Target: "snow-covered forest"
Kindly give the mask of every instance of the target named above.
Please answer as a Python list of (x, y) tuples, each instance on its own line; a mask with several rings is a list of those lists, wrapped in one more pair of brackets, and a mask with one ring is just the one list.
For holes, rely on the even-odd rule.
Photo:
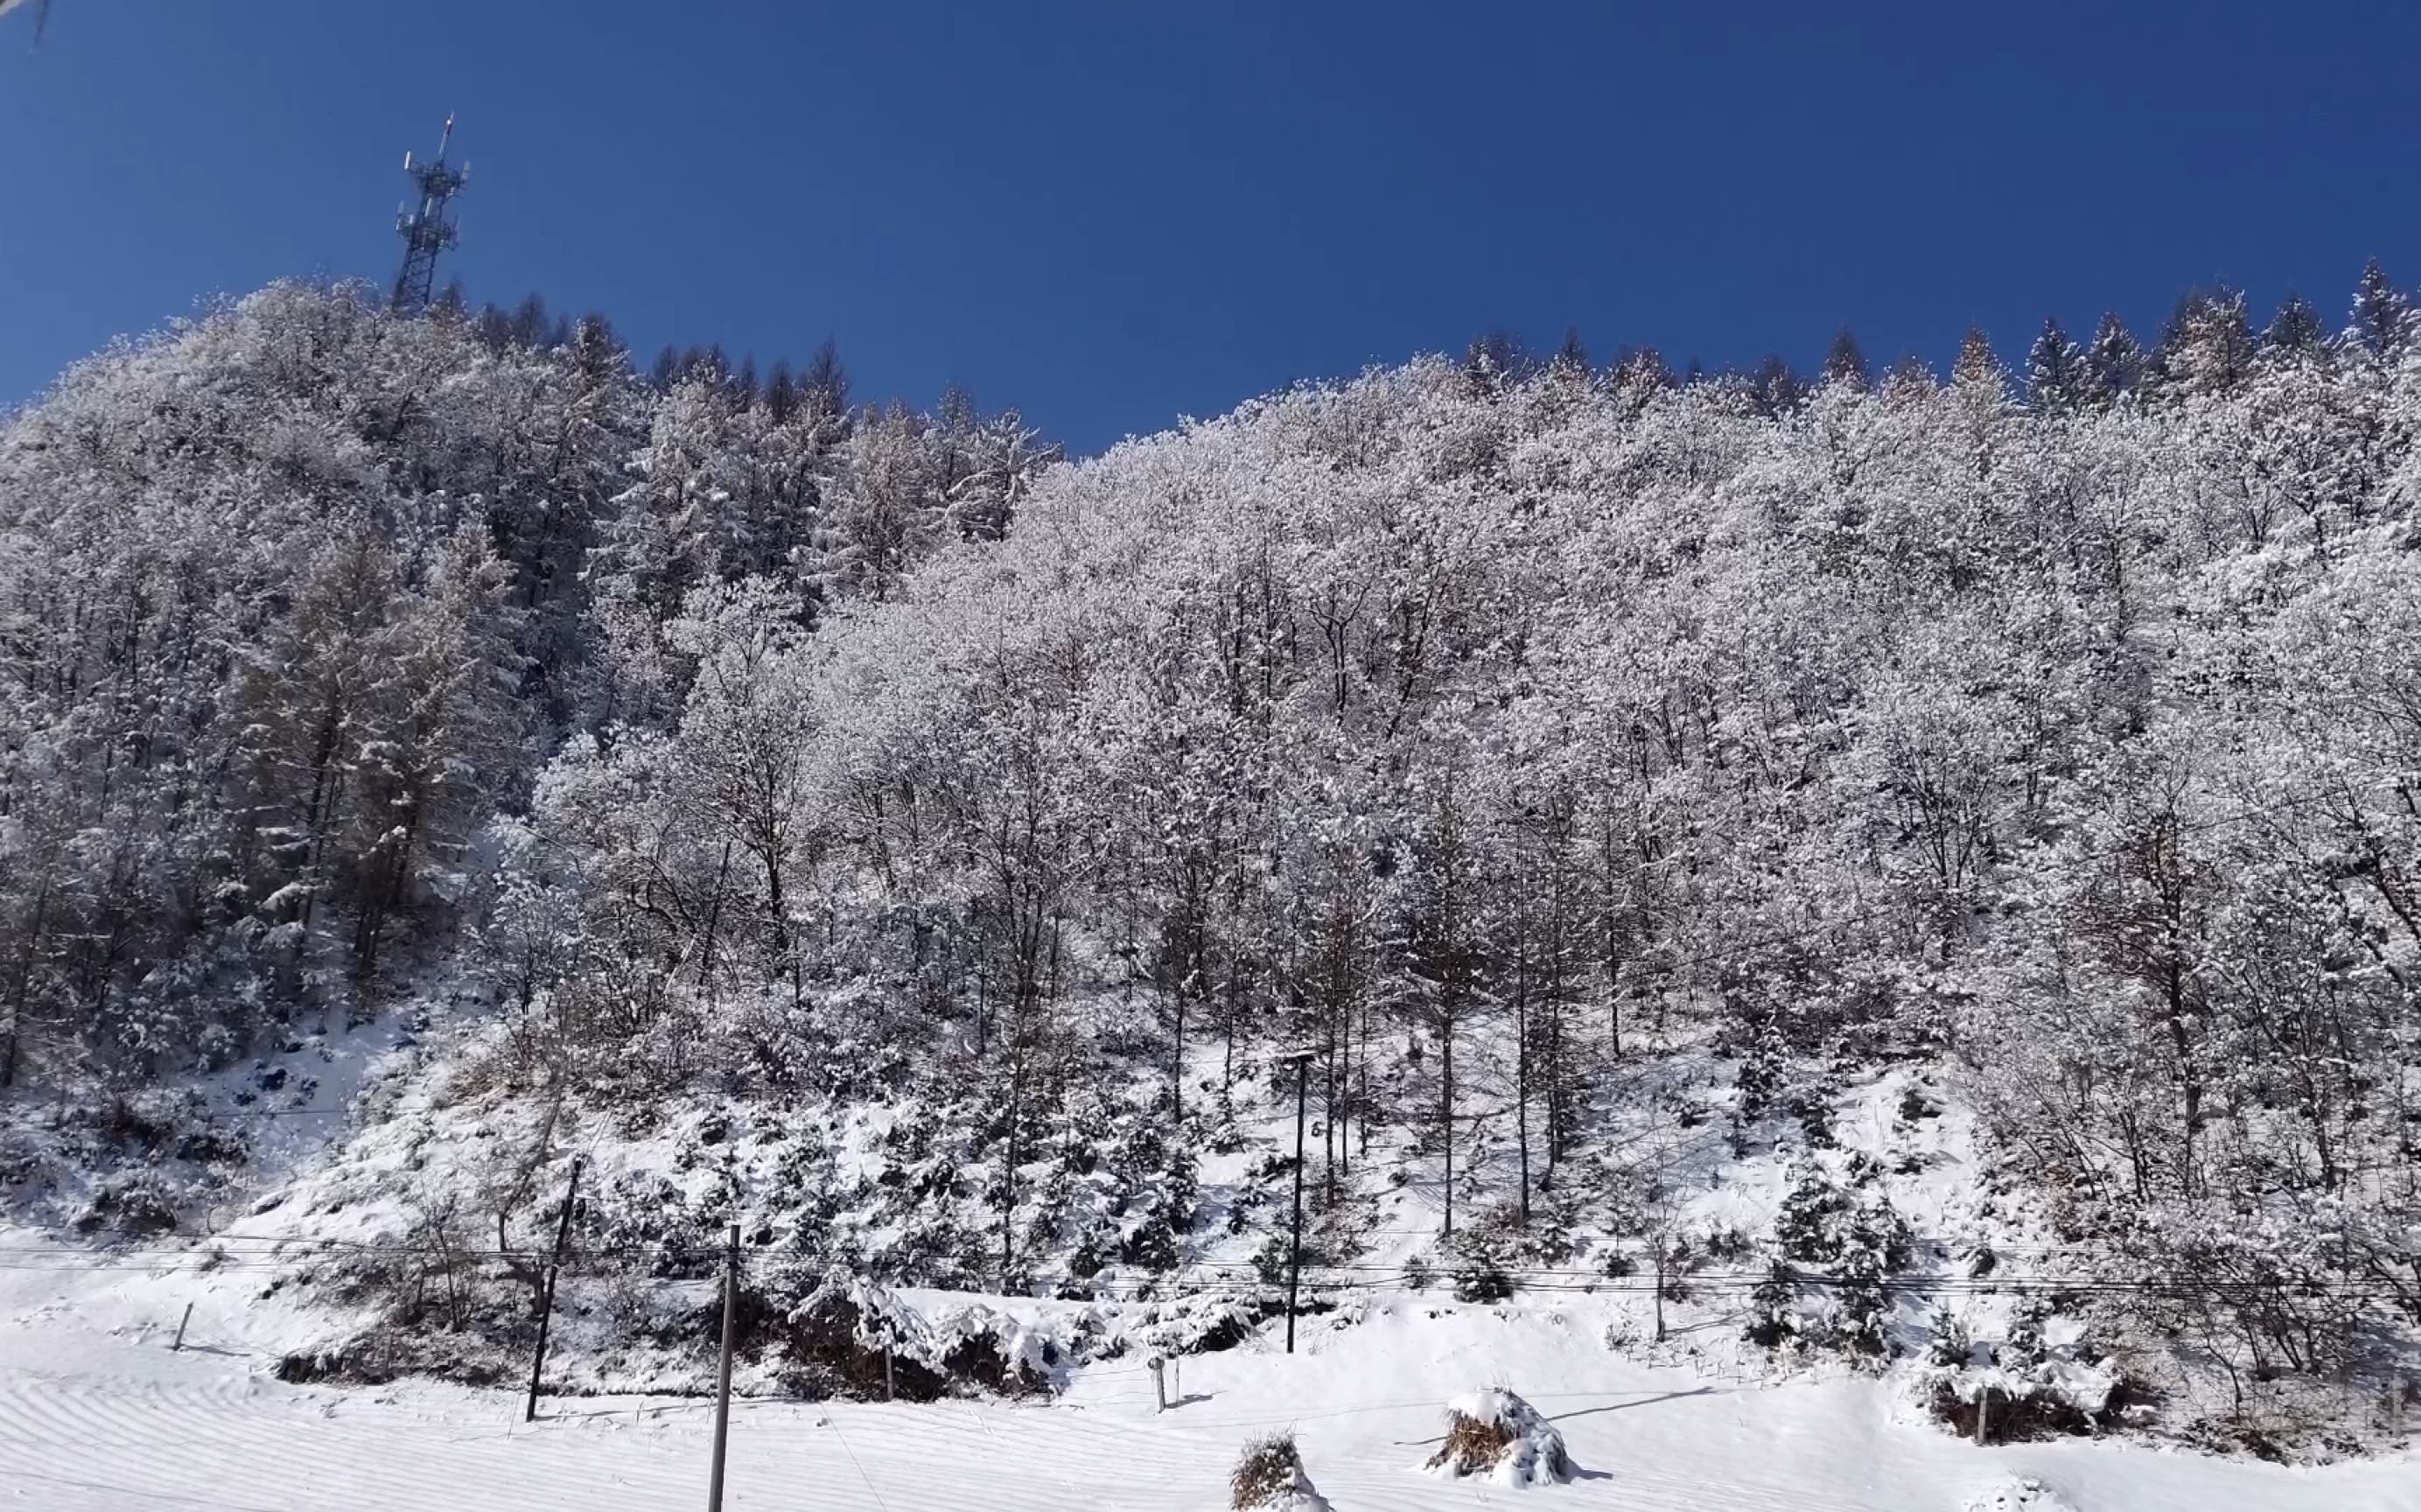
[(2164, 1425), (2272, 1451), (2355, 1442), (2402, 1418), (2421, 1311), (2421, 334), (2375, 267), (2339, 320), (2295, 301), (2264, 321), (2228, 290), (2191, 297), (2148, 347), (2120, 325), (1871, 375), (1847, 339), (1813, 381), (1781, 369), (1679, 381), (1653, 353), (1529, 359), (1502, 343), (1310, 387), (1067, 464), (1013, 413), (851, 406), (836, 366), (770, 391), (707, 366), (639, 376), (600, 322), (551, 336), (449, 316), (398, 320), (343, 292), (286, 285), (82, 366), (0, 429), (0, 1017), (12, 1200), (102, 1238), (177, 1228), (244, 1180), (241, 1112), (312, 1101), (277, 1057), (369, 1022), (404, 1021), (418, 1043), (285, 1208), (297, 1229), (435, 1247), (295, 1260), (306, 1287), (375, 1314), (384, 1360), (451, 1372), (529, 1327), (521, 1253), (545, 1240), (573, 1153), (595, 1173), (577, 1213), (601, 1359), (664, 1334), (641, 1283), (711, 1274), (725, 1225), (742, 1224), (768, 1296), (831, 1300), (836, 1278), (1048, 1296), (1263, 1305), (1281, 1272), (1302, 1050), (1314, 1291), (1325, 1304), (1384, 1281), (1486, 1300), (1525, 1287), (1643, 1286), (1663, 1347), (1667, 1304), (1763, 1351), (1933, 1371), (1942, 1416), (2058, 1395), (2054, 1417)]

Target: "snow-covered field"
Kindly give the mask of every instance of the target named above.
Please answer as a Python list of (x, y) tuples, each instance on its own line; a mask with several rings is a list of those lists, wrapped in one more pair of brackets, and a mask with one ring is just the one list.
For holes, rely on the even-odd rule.
[[(1209, 1509), (1226, 1505), (1226, 1475), (1248, 1439), (1291, 1426), (1312, 1482), (1340, 1512), (1537, 1505), (1648, 1512), (1961, 1511), (1972, 1503), (2096, 1512), (2417, 1512), (2421, 1470), (2410, 1457), (2302, 1470), (2104, 1442), (1975, 1448), (1913, 1419), (1878, 1382), (1859, 1377), (1772, 1384), (1632, 1363), (1604, 1347), (1599, 1302), (1459, 1309), (1407, 1298), (1376, 1302), (1351, 1326), (1313, 1325), (1291, 1359), (1266, 1334), (1239, 1349), (1183, 1361), (1181, 1406), (1155, 1414), (1148, 1374), (1132, 1356), (1081, 1372), (1065, 1396), (1047, 1405), (739, 1403), (733, 1416), (727, 1507), (773, 1509)], [(523, 1424), (520, 1395), (417, 1384), (365, 1389), (289, 1386), (272, 1379), (263, 1341), (289, 1324), (249, 1286), (203, 1287), (137, 1267), (59, 1270), (20, 1233), (0, 1273), (0, 1504), (83, 1512), (210, 1508), (226, 1512), (695, 1508), (704, 1502), (711, 1413), (704, 1400), (550, 1397), (537, 1425)], [(1554, 1422), (1580, 1473), (1570, 1484), (1528, 1490), (1424, 1476), (1448, 1398), (1492, 1383), (1511, 1386)], [(185, 1299), (197, 1302), (183, 1352), (168, 1348)], [(2018, 1479), (2039, 1480), (2051, 1498), (2019, 1496)]]

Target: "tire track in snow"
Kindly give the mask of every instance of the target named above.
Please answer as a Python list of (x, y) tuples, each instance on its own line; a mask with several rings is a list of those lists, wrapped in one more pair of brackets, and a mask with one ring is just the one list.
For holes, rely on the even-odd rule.
[[(1438, 1409), (1408, 1400), (1396, 1373), (1346, 1371), (1274, 1397), (1266, 1375), (1246, 1360), (1210, 1381), (1230, 1411), (1154, 1415), (1148, 1403), (735, 1404), (726, 1512), (865, 1512), (961, 1507), (994, 1512), (1192, 1512), (1221, 1504), (1237, 1452), (1257, 1431), (1296, 1424), (1310, 1476), (1343, 1512), (1458, 1512), (1534, 1501), (1548, 1512), (1945, 1512), (1984, 1477), (2023, 1470), (2123, 1495), (2077, 1498), (2097, 1512), (2191, 1512), (2255, 1504), (2319, 1510), (2414, 1506), (2394, 1465), (2320, 1478), (2108, 1445), (1973, 1454), (1964, 1444), (1885, 1426), (1865, 1389), (1807, 1389), (1714, 1402), (1620, 1391), (1549, 1393), (1572, 1402), (1557, 1423), (1586, 1479), (1536, 1497), (1418, 1474)], [(374, 1394), (290, 1386), (131, 1347), (90, 1374), (65, 1377), (0, 1364), (0, 1504), (65, 1512), (693, 1512), (703, 1492), (711, 1436), (706, 1402), (556, 1398), (552, 1418), (524, 1426), (518, 1395), (419, 1385)]]
[[(704, 1480), (710, 1431), (703, 1419), (662, 1420), (639, 1427), (599, 1417), (487, 1428), (474, 1420), (422, 1422), (398, 1406), (230, 1382), (191, 1387), (145, 1382), (55, 1383), (15, 1373), (0, 1382), (0, 1486), (40, 1489), (40, 1504), (66, 1512), (150, 1504), (258, 1512), (317, 1512), (335, 1504), (384, 1512), (460, 1512), (472, 1487), (485, 1508), (586, 1506), (640, 1511), (693, 1505)], [(983, 1504), (1008, 1512), (1061, 1512), (1093, 1495), (1122, 1497), (1129, 1486), (1054, 1484), (1046, 1463), (1079, 1466), (1092, 1457), (1064, 1434), (1023, 1432), (1001, 1442), (947, 1412), (926, 1409), (823, 1409), (784, 1404), (771, 1412), (741, 1414), (734, 1424), (729, 1506), (782, 1506), (811, 1512), (860, 1512), (876, 1498), (894, 1507)], [(475, 1410), (518, 1411), (518, 1398), (501, 1393), (471, 1401)]]

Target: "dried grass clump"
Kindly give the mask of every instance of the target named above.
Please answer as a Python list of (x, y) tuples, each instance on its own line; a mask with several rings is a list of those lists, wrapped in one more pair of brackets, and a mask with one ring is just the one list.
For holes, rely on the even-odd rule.
[(1231, 1477), (1231, 1505), (1235, 1512), (1327, 1512), (1327, 1505), (1308, 1482), (1291, 1432), (1283, 1432), (1249, 1442)]
[(1472, 1417), (1459, 1411), (1450, 1411), (1446, 1436), (1443, 1446), (1428, 1463), (1429, 1470), (1459, 1477), (1492, 1473), (1519, 1436), (1504, 1422)]
[(1542, 1414), (1513, 1392), (1498, 1387), (1458, 1397), (1447, 1405), (1447, 1428), (1442, 1447), (1424, 1466), (1434, 1476), (1455, 1479), (1480, 1474), (1510, 1488), (1557, 1484), (1570, 1479), (1573, 1473), (1559, 1433)]

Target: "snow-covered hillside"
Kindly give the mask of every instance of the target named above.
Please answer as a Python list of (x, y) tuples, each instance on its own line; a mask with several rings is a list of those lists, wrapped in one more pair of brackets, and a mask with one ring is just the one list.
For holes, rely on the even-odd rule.
[(820, 1398), (1075, 1405), (1155, 1348), (1242, 1369), (1285, 1290), (1296, 1186), (1316, 1326), (1418, 1331), (1433, 1308), (1563, 1309), (1597, 1368), (1780, 1381), (1768, 1400), (1898, 1402), (1910, 1441), (2101, 1439), (2316, 1462), (2403, 1451), (2421, 1393), (2421, 325), (2375, 269), (2335, 338), (2299, 305), (2257, 341), (2241, 298), (2194, 300), (2148, 353), (2114, 322), (2084, 351), (2048, 329), (2021, 378), (1975, 339), (1952, 372), (1678, 381), (1658, 363), (1415, 361), (1055, 467), (1014, 419), (773, 396), (710, 368), (643, 384), (595, 321), (563, 341), (389, 316), (341, 291), (280, 288), (85, 367), (0, 429), (0, 1184), (68, 1309), (91, 1268), (162, 1271), (288, 1384), (501, 1388), (524, 1371), (561, 1235), (553, 1380), (569, 1393), (695, 1392), (709, 1377), (715, 1278), (738, 1232), (740, 1376), (751, 1392)]
[[(2299, 1469), (2108, 1443), (2061, 1442), (1979, 1449), (1915, 1422), (1886, 1387), (1863, 1376), (1765, 1385), (1721, 1371), (1639, 1365), (1603, 1347), (1606, 1310), (1585, 1299), (1476, 1308), (1402, 1299), (1378, 1303), (1349, 1325), (1316, 1323), (1289, 1358), (1265, 1330), (1241, 1348), (1183, 1363), (1181, 1406), (1156, 1413), (1147, 1373), (1131, 1360), (1078, 1370), (1065, 1395), (1045, 1405), (964, 1400), (928, 1404), (741, 1402), (733, 1413), (727, 1506), (738, 1509), (1210, 1512), (1226, 1504), (1226, 1473), (1249, 1439), (1292, 1428), (1311, 1478), (1339, 1512), (1437, 1512), (1512, 1504), (1629, 1512), (1963, 1512), (2016, 1479), (2037, 1479), (2061, 1500), (2006, 1504), (2088, 1512), (2411, 1512), (2421, 1473), (2410, 1460)], [(71, 1279), (18, 1269), (0, 1271), (0, 1497), (61, 1512), (216, 1511), (533, 1512), (575, 1506), (619, 1512), (695, 1507), (704, 1494), (711, 1411), (701, 1398), (597, 1397), (552, 1400), (535, 1426), (522, 1423), (520, 1395), (424, 1383), (361, 1389), (286, 1386), (263, 1375), (258, 1305), (242, 1293), (138, 1273), (132, 1268)], [(1569, 1484), (1525, 1491), (1433, 1479), (1419, 1469), (1436, 1448), (1448, 1398), (1493, 1382), (1511, 1383), (1554, 1422), (1578, 1472)], [(181, 1354), (168, 1349), (184, 1298), (200, 1297)]]

